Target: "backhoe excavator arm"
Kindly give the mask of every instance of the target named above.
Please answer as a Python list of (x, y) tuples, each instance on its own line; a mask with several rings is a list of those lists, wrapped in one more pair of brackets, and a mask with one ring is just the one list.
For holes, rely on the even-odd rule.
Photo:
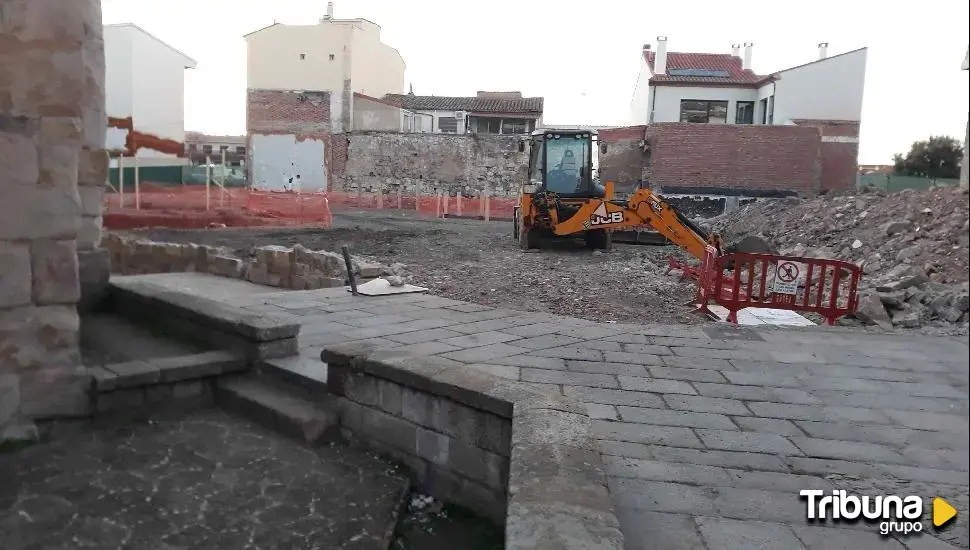
[(679, 247), (698, 259), (703, 259), (707, 245), (712, 245), (721, 253), (722, 243), (719, 235), (710, 235), (648, 189), (638, 189), (626, 202), (606, 200), (589, 200), (571, 217), (554, 225), (554, 232), (558, 235), (567, 235), (592, 230), (602, 229), (617, 230), (636, 226), (649, 225)]

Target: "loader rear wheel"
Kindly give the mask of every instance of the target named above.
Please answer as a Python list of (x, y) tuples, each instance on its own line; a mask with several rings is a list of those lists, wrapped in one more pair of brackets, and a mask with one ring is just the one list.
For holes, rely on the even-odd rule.
[(612, 250), (612, 233), (607, 230), (591, 230), (585, 232), (584, 237), (588, 248), (596, 250), (603, 250), (608, 251)]

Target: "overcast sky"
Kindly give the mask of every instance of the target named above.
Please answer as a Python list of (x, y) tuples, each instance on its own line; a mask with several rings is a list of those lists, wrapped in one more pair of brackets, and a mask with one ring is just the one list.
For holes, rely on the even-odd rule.
[[(367, 17), (382, 27), (382, 40), (400, 51), (407, 65), (406, 80), (421, 95), (474, 95), (476, 90), (520, 90), (527, 96), (545, 96), (545, 122), (552, 124), (626, 124), (642, 46), (662, 34), (668, 36), (668, 51), (729, 52), (732, 43), (753, 42), (753, 70), (762, 74), (815, 60), (818, 42), (828, 41), (830, 55), (869, 46), (859, 163), (889, 163), (893, 153), (906, 151), (912, 141), (943, 133), (963, 140), (970, 106), (970, 77), (959, 69), (968, 46), (968, 3), (951, 0), (921, 0), (917, 5), (893, 4), (871, 0), (816, 0), (805, 4), (758, 0), (739, 3), (705, 0), (674, 2), (543, 0), (336, 0), (335, 18)], [(272, 23), (311, 24), (326, 12), (326, 0), (103, 0), (104, 23), (135, 23), (198, 61), (198, 69), (186, 71), (186, 129), (218, 134), (243, 134), (245, 129), (245, 34)]]

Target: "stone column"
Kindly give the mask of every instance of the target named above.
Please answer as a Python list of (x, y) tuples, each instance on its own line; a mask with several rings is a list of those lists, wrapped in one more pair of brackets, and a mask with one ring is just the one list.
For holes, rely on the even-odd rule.
[(77, 303), (80, 297), (78, 242), (84, 210), (78, 184), (80, 167), (88, 183), (100, 167), (89, 162), (103, 152), (104, 128), (104, 70), (100, 0), (4, 0), (0, 8), (0, 440), (34, 437), (36, 421), (89, 414), (89, 379), (80, 363)]

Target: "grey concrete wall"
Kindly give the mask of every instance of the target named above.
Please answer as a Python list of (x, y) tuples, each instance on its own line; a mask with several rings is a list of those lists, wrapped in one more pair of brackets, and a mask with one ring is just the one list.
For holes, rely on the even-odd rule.
[(528, 163), (527, 154), (518, 152), (518, 136), (466, 134), (462, 135), (377, 132), (356, 132), (348, 134), (349, 142), (342, 186), (346, 190), (356, 190), (359, 186), (363, 191), (392, 190), (402, 184), (408, 193), (420, 186), (422, 194), (442, 190), (453, 194), (459, 191), (469, 194), (479, 194), (487, 187), (492, 193), (501, 195), (517, 192), (518, 187), (525, 180)]
[(327, 190), (326, 145), (322, 138), (304, 137), (291, 134), (272, 134), (268, 135), (252, 134), (250, 143), (252, 166), (252, 178), (251, 185), (257, 188), (278, 191), (283, 190), (298, 191), (318, 191)]
[(402, 123), (402, 112), (400, 108), (355, 95), (354, 100), (353, 118), (354, 120), (353, 129), (365, 131), (400, 131)]

